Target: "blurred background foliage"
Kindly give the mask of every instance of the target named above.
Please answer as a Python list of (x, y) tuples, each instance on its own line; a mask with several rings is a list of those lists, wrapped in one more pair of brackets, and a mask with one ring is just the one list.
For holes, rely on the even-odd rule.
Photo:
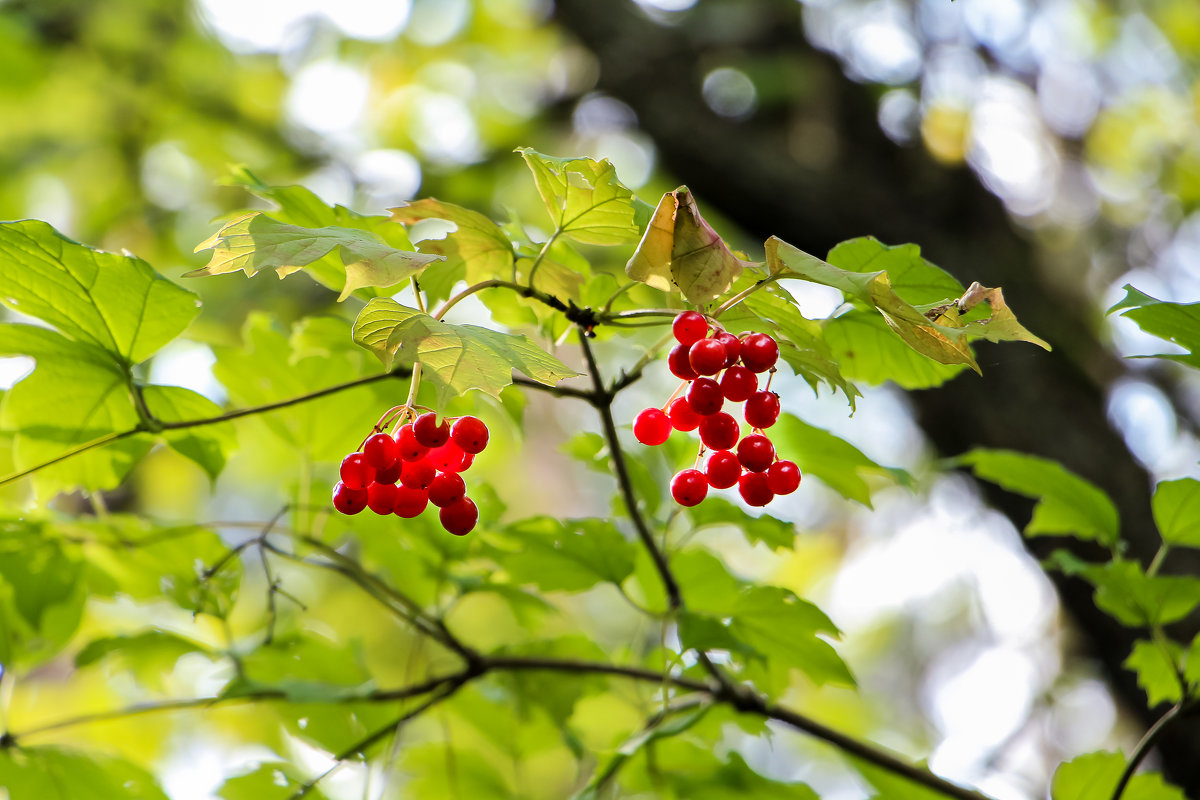
[[(1026, 325), (1057, 347), (1054, 356), (983, 354), (984, 377), (962, 376), (945, 389), (908, 395), (891, 386), (867, 388), (852, 419), (843, 401), (793, 386), (784, 407), (839, 432), (878, 462), (925, 474), (933, 460), (977, 444), (1017, 447), (1061, 459), (1117, 497), (1134, 543), (1148, 507), (1148, 476), (1173, 477), (1196, 463), (1197, 386), (1165, 366), (1114, 358), (1153, 349), (1131, 324), (1101, 315), (1128, 280), (1161, 300), (1193, 300), (1200, 291), (1200, 16), (1191, 0), (817, 0), (648, 0), (594, 4), (583, 0), (292, 0), (0, 0), (0, 219), (43, 218), (80, 242), (137, 253), (173, 279), (206, 260), (192, 252), (221, 216), (258, 203), (227, 179), (240, 163), (271, 184), (302, 183), (326, 201), (373, 213), (427, 195), (537, 226), (537, 200), (514, 146), (612, 159), (623, 182), (648, 201), (686, 181), (724, 237), (757, 260), (762, 236), (774, 233), (817, 254), (848, 236), (873, 233), (893, 244), (911, 240), (957, 277), (1004, 285)], [(719, 528), (700, 535), (742, 577), (772, 581), (819, 600), (848, 636), (842, 650), (860, 678), (862, 695), (796, 683), (787, 699), (811, 714), (930, 762), (936, 771), (1004, 798), (1039, 798), (1056, 763), (1086, 749), (1129, 744), (1142, 728), (1140, 692), (1120, 665), (1130, 648), (1060, 587), (1068, 613), (1018, 538), (1029, 504), (989, 495), (960, 475), (928, 478), (921, 493), (880, 491), (869, 514), (813, 482), (777, 513), (799, 529), (795, 552), (748, 546)], [(262, 402), (260, 364), (271, 361), (308, 389), (375, 369), (349, 342), (349, 311), (307, 280), (227, 277), (187, 283), (205, 302), (187, 337), (153, 359), (149, 375), (237, 405)], [(165, 521), (266, 521), (290, 498), (325, 495), (335, 462), (403, 391), (375, 386), (238, 426), (238, 449), (214, 487), (199, 467), (157, 450), (105, 504)], [(143, 659), (75, 670), (64, 656), (23, 677), (6, 704), (14, 729), (157, 694), (202, 692), (217, 679), (202, 648), (260, 630), (265, 592), (244, 589), (225, 631), (158, 604), (92, 598), (75, 644), (152, 624), (183, 638)], [(373, 724), (314, 708), (284, 718), (232, 707), (197, 718), (185, 711), (45, 734), (48, 741), (116, 751), (159, 773), (173, 799), (209, 798), (227, 775), (282, 752), (317, 771), (348, 734), (337, 726)], [(565, 456), (562, 445), (595, 422), (573, 405), (511, 393), (506, 406), (459, 402), (486, 417), (501, 445), (479, 460), (498, 515), (605, 513), (612, 487)], [(302, 659), (307, 676), (348, 684), (408, 676), (425, 655), (343, 583), (292, 569), (283, 578), (307, 610), (283, 603), (278, 639), (305, 632), (277, 663), (244, 664), (247, 675), (282, 676)], [(564, 755), (544, 716), (515, 717), (501, 700), (473, 690), (415, 739), (472, 742), (457, 794), (524, 770), (527, 796), (562, 796)], [(764, 774), (807, 781), (833, 799), (866, 796), (818, 744), (780, 736), (737, 745), (747, 762)], [(456, 626), (498, 644), (565, 625), (532, 601), (501, 606), (476, 593), (454, 610)], [(434, 596), (406, 564), (416, 546), (426, 562), (456, 558), (454, 543), (415, 528), (397, 543), (386, 524), (353, 520), (375, 561)], [(639, 698), (606, 693), (587, 696), (574, 711), (593, 744), (619, 738), (643, 722)], [(633, 616), (612, 591), (557, 599), (575, 623), (615, 650)], [(406, 749), (397, 768), (414, 777), (413, 796), (450, 796), (442, 748), (429, 744)], [(1160, 751), (1167, 773), (1196, 790), (1197, 732), (1184, 729)], [(654, 376), (620, 410), (622, 420), (670, 390)], [(326, 786), (331, 796), (360, 796), (363, 777), (355, 772)], [(832, 311), (828, 294), (797, 293), (811, 317)], [(602, 343), (604, 364), (632, 363), (627, 344)], [(225, 797), (282, 779), (265, 767)], [(29, 370), (27, 360), (2, 359), (5, 387)], [(61, 511), (93, 509), (77, 495), (56, 501)], [(486, 317), (482, 305), (463, 302), (459, 319)], [(28, 503), (24, 490), (3, 489), (6, 505)], [(48, 538), (47, 564), (64, 558)]]

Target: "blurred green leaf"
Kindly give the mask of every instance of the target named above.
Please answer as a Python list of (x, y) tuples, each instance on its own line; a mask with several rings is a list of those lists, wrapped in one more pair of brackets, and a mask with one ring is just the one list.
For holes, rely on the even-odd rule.
[(754, 586), (743, 591), (732, 610), (731, 633), (759, 653), (770, 669), (799, 669), (818, 685), (829, 683), (853, 687), (857, 684), (850, 671), (831, 645), (817, 634), (839, 636), (840, 632), (818, 607), (795, 596), (792, 592), (778, 587)]
[(544, 591), (584, 591), (603, 581), (619, 585), (632, 574), (634, 567), (634, 546), (608, 521), (596, 519), (559, 520), (549, 517), (534, 517), (506, 526), (503, 535), (490, 538), (489, 553), (517, 584), (532, 583)]
[[(270, 761), (258, 765), (250, 771), (227, 779), (217, 791), (217, 796), (226, 800), (288, 800), (305, 787), (307, 780), (294, 765), (283, 761)], [(323, 800), (326, 796), (316, 787), (307, 792), (306, 797), (316, 800)]]
[(1164, 701), (1177, 702), (1182, 698), (1182, 691), (1178, 672), (1183, 650), (1173, 642), (1156, 642), (1148, 640), (1139, 640), (1134, 646), (1130, 655), (1123, 663), (1124, 667), (1136, 673), (1139, 686), (1146, 692), (1148, 703), (1151, 708)]
[(1161, 482), (1157, 484), (1152, 500), (1153, 515), (1160, 534), (1164, 542), (1172, 545), (1200, 547), (1200, 482), (1194, 479), (1186, 478), (1178, 480)]
[(149, 773), (125, 760), (98, 754), (87, 755), (53, 747), (11, 747), (0, 750), (0, 786), (4, 787), (12, 800), (123, 800), (169, 800)]
[(885, 478), (889, 482), (909, 483), (910, 479), (902, 470), (884, 468), (870, 459), (854, 446), (833, 434), (810, 425), (785, 411), (770, 432), (780, 457), (793, 460), (805, 474), (815, 476), (846, 498), (870, 507), (872, 489), (867, 477)]
[[(228, 456), (236, 445), (236, 435), (230, 422), (164, 431), (162, 436), (172, 448), (201, 467), (212, 480), (216, 480), (225, 465)], [(168, 422), (188, 421), (211, 418), (221, 415), (222, 409), (206, 397), (186, 388), (152, 385), (144, 387), (142, 394), (148, 409), (159, 421)]]
[(1119, 557), (1109, 562), (1095, 564), (1084, 562), (1065, 551), (1059, 550), (1053, 553), (1049, 563), (1068, 575), (1081, 577), (1096, 587), (1095, 600), (1099, 608), (1128, 626), (1149, 626), (1164, 625), (1184, 618), (1200, 604), (1200, 577), (1147, 575), (1140, 564)]
[(723, 526), (735, 527), (743, 533), (749, 543), (753, 544), (761, 542), (773, 549), (793, 547), (796, 531), (794, 525), (764, 514), (757, 517), (747, 516), (743, 510), (723, 498), (712, 496), (700, 504), (688, 510), (687, 514), (696, 529), (709, 526)]
[(83, 562), (67, 552), (59, 542), (42, 536), (40, 525), (14, 520), (0, 522), (0, 663), (7, 669), (25, 670), (51, 658), (67, 643), (80, 624), (86, 598)]
[[(1126, 766), (1126, 758), (1120, 753), (1102, 751), (1082, 755), (1060, 765), (1053, 777), (1051, 787), (1051, 800), (1093, 800), (1111, 797)], [(1179, 789), (1167, 785), (1158, 773), (1141, 772), (1133, 776), (1122, 795), (1125, 800), (1185, 800), (1185, 795)]]
[(1164, 358), (1200, 368), (1200, 303), (1183, 304), (1157, 300), (1129, 285), (1125, 285), (1126, 297), (1107, 310), (1109, 314), (1120, 311), (1121, 315), (1132, 320), (1145, 332), (1182, 347), (1189, 352), (1185, 354), (1162, 354), (1151, 356), (1134, 356), (1143, 357)]

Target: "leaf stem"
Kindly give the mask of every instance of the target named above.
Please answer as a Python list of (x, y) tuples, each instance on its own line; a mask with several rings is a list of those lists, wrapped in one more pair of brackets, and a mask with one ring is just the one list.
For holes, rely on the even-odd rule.
[(550, 248), (556, 240), (563, 232), (563, 228), (559, 225), (547, 240), (531, 264), (527, 277), (527, 285), (529, 289), (534, 290), (534, 277), (538, 268), (544, 260)]
[(751, 286), (726, 301), (716, 308), (709, 316), (714, 319), (719, 318), (724, 313), (737, 305), (751, 295), (770, 284), (776, 282), (782, 277), (786, 277), (786, 273), (774, 274), (760, 280)]
[(145, 431), (140, 427), (125, 431), (109, 433), (68, 450), (53, 458), (23, 470), (8, 475), (0, 479), (0, 486), (13, 482), (50, 466), (69, 459), (88, 451)]
[(1163, 714), (1146, 733), (1135, 747), (1110, 799), (1120, 800), (1138, 766), (1153, 746), (1158, 737), (1169, 723), (1181, 714), (1184, 707), (1182, 701)]

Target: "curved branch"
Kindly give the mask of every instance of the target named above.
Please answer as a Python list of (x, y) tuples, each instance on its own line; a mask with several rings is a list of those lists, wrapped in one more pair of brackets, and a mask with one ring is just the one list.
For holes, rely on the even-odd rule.
[(1177, 704), (1162, 715), (1146, 733), (1135, 747), (1112, 795), (1111, 800), (1120, 800), (1141, 761), (1146, 757), (1160, 735), (1167, 725), (1181, 714), (1184, 706), (1182, 702)]

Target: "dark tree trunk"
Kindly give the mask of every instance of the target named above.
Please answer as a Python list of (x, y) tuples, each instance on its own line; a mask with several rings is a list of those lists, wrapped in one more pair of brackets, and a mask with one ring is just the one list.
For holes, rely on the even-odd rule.
[[(599, 89), (631, 106), (658, 149), (662, 167), (687, 184), (703, 201), (759, 238), (774, 234), (811, 253), (822, 254), (843, 239), (871, 233), (888, 243), (916, 242), (929, 258), (963, 279), (1000, 287), (1023, 323), (1055, 346), (1050, 354), (1028, 345), (978, 346), (984, 376), (963, 375), (942, 387), (913, 394), (921, 425), (941, 454), (957, 454), (974, 447), (1009, 448), (1054, 459), (1108, 491), (1118, 507), (1131, 554), (1148, 562), (1159, 544), (1150, 513), (1150, 479), (1106, 417), (1106, 390), (1125, 368), (1098, 337), (1099, 315), (1070, 266), (1039, 267), (1034, 249), (1014, 229), (1001, 203), (965, 168), (942, 167), (918, 147), (900, 148), (880, 133), (871, 89), (848, 80), (834, 59), (812, 49), (802, 34), (798, 4), (789, 0), (700, 3), (681, 23), (668, 26), (652, 21), (630, 3), (557, 0), (557, 19), (597, 56), (600, 66)], [(1119, 696), (1149, 724), (1154, 719), (1133, 676), (1121, 666), (1138, 635), (1096, 610), (1089, 586), (1053, 575), (1064, 605)], [(708, 69), (747, 57), (790, 71), (795, 85), (784, 102), (769, 101), (744, 122), (716, 116), (701, 98), (700, 85)], [(1200, 725), (1188, 720), (1169, 729), (1158, 746), (1166, 773), (1192, 796), (1200, 796)], [(1020, 529), (1029, 521), (1031, 503), (988, 485), (987, 498)], [(1037, 557), (1069, 541), (1037, 539), (1026, 542)], [(1197, 568), (1193, 562), (1172, 564), (1175, 570)]]

